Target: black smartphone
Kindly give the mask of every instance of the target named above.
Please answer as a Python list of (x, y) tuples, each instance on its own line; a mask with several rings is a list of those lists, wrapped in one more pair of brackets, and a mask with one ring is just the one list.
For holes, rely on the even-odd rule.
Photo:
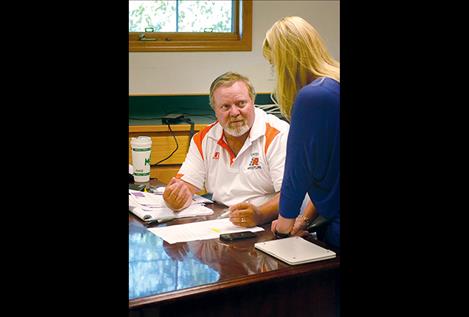
[(224, 234), (220, 234), (220, 240), (227, 242), (233, 241), (241, 239), (253, 238), (256, 237), (256, 234), (250, 231), (244, 231), (240, 232), (230, 233)]

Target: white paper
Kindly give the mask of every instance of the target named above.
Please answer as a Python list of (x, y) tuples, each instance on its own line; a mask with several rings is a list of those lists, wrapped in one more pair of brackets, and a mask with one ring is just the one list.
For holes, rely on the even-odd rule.
[(154, 191), (154, 193), (159, 194), (163, 195), (162, 194), (164, 193), (165, 189), (165, 187), (157, 187)]
[(183, 242), (199, 240), (203, 240), (219, 238), (219, 235), (223, 233), (230, 233), (244, 231), (250, 231), (255, 232), (264, 231), (264, 229), (260, 227), (254, 227), (248, 228), (234, 225), (226, 218), (224, 219), (220, 219), (196, 222), (192, 223), (160, 227), (149, 228), (148, 230), (161, 238), (171, 244), (179, 242)]
[[(209, 215), (213, 214), (213, 210), (210, 209), (202, 205), (194, 204), (179, 212), (175, 212), (167, 207), (147, 207), (143, 206), (137, 207), (132, 208), (131, 211), (133, 213), (143, 220), (149, 221), (153, 220), (157, 220), (167, 218), (179, 218), (197, 216)], [(129, 209), (132, 207), (129, 204)]]
[(167, 207), (161, 195), (138, 191), (129, 189), (129, 210), (141, 219), (147, 221), (157, 220), (167, 218), (181, 218), (186, 217), (210, 215), (214, 213), (212, 209), (207, 208), (203, 204), (194, 202), (188, 207), (182, 211), (176, 212)]
[(162, 196), (146, 192), (145, 192), (129, 189), (129, 206), (131, 202), (131, 201), (140, 205), (158, 207), (167, 207), (164, 201)]
[(199, 195), (194, 195), (193, 198), (194, 203), (202, 204), (209, 203), (213, 203), (213, 201), (204, 197), (203, 197)]

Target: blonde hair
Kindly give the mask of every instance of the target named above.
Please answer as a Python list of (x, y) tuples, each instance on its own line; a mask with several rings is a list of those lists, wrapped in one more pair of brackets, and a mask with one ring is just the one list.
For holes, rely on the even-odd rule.
[(274, 67), (277, 78), (276, 88), (274, 93), (282, 113), (290, 121), (292, 107), (297, 93), (303, 87), (318, 77), (328, 77), (340, 82), (340, 63), (333, 58), (328, 52), (319, 34), (313, 26), (300, 17), (294, 16), (279, 19), (267, 32), (263, 44), (263, 55)]
[(248, 78), (240, 74), (233, 72), (226, 72), (215, 79), (212, 83), (210, 87), (210, 93), (209, 98), (210, 102), (210, 106), (214, 109), (213, 93), (218, 87), (223, 86), (230, 86), (236, 82), (241, 81), (245, 83), (248, 89), (249, 94), (254, 104), (256, 94), (253, 86)]

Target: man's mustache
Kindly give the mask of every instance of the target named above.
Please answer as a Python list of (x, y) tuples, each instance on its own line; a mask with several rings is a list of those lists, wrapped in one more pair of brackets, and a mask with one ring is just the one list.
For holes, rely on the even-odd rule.
[(232, 123), (236, 123), (241, 122), (245, 123), (247, 121), (244, 119), (239, 119), (235, 120), (230, 120), (229, 123), (231, 124)]

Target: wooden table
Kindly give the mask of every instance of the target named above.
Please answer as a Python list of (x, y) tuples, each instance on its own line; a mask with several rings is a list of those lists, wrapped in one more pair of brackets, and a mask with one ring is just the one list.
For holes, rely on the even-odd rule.
[[(274, 239), (269, 224), (262, 226), (266, 231), (256, 233), (257, 238), (228, 243), (215, 239), (169, 244), (146, 229), (145, 225), (129, 212), (129, 316), (266, 316), (338, 316), (339, 302), (339, 277), (340, 255), (332, 259), (294, 266), (289, 265), (254, 248), (254, 243)], [(214, 210), (214, 215), (179, 219), (158, 226), (168, 226), (185, 223), (214, 219), (222, 212), (223, 206), (211, 204), (206, 206)], [(314, 240), (318, 245), (326, 246), (320, 242)]]

